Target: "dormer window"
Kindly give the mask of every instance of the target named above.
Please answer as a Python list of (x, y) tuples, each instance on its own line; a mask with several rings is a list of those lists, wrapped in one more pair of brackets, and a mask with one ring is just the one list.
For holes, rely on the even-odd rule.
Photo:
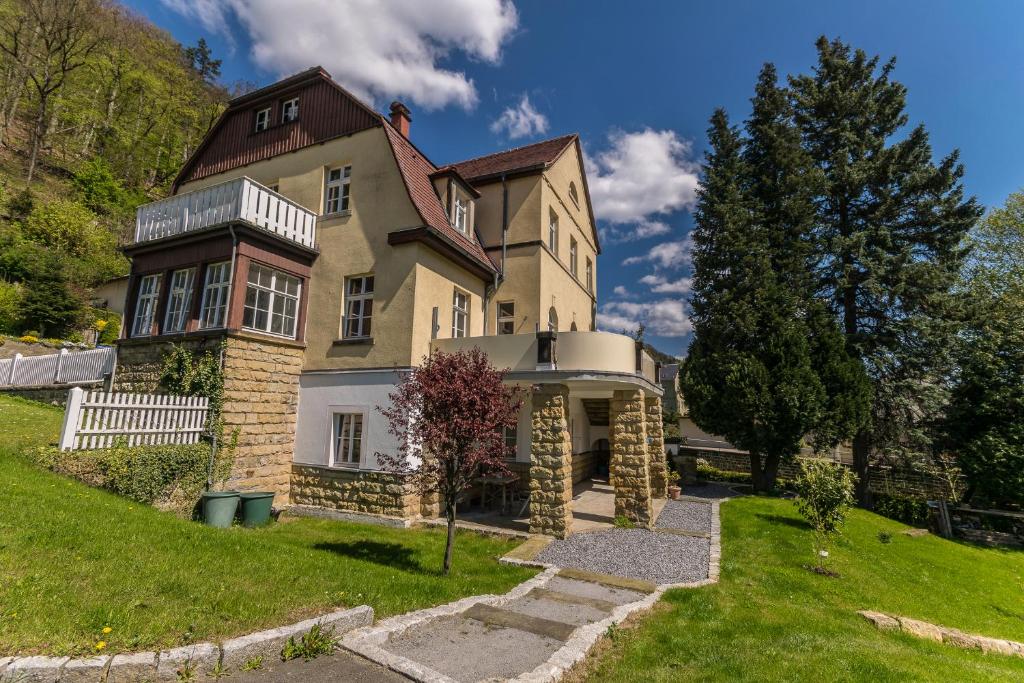
[(281, 118), (282, 123), (285, 123), (297, 120), (299, 111), (299, 98), (293, 98), (282, 103)]
[(468, 235), (469, 230), (468, 226), (469, 214), (467, 201), (461, 197), (456, 196), (453, 209), (453, 226), (462, 233)]
[(269, 127), (271, 110), (269, 107), (256, 112), (255, 123), (255, 132), (260, 132), (265, 130)]

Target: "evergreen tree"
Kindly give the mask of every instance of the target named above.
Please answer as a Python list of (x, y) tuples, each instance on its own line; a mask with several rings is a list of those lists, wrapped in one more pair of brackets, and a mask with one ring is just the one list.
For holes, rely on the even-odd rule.
[(947, 368), (948, 350), (962, 316), (950, 292), (964, 258), (961, 240), (981, 213), (974, 198), (966, 199), (961, 184), (963, 168), (955, 151), (935, 165), (926, 130), (919, 125), (900, 141), (892, 138), (907, 122), (904, 85), (890, 80), (894, 60), (878, 67), (878, 58), (823, 37), (817, 41), (819, 62), (813, 74), (790, 78), (792, 101), (805, 146), (821, 173), (823, 183), (816, 199), (817, 215), (814, 237), (816, 287), (829, 303), (842, 328), (850, 353), (862, 361), (874, 389), (870, 423), (859, 430), (853, 442), (859, 501), (868, 502), (868, 467), (874, 453), (919, 453), (927, 450), (934, 434), (932, 427), (945, 402), (941, 378)]
[(21, 324), (23, 331), (31, 329), (37, 330), (45, 337), (60, 337), (70, 330), (78, 320), (82, 307), (81, 301), (72, 291), (62, 275), (57, 258), (48, 258), (40, 261), (31, 278), (25, 281), (24, 294), (21, 303)]
[(204, 82), (212, 83), (221, 75), (221, 70), (222, 60), (212, 58), (212, 51), (204, 38), (200, 37), (195, 47), (189, 47), (184, 50), (185, 59), (195, 72)]

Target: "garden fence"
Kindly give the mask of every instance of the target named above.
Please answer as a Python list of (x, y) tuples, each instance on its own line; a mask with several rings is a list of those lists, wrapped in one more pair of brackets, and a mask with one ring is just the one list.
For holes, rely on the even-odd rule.
[(69, 393), (60, 440), (60, 450), (88, 450), (110, 447), (119, 439), (124, 439), (127, 445), (192, 444), (197, 443), (206, 426), (209, 409), (209, 399), (205, 397), (118, 393), (87, 391), (75, 386)]
[(23, 356), (17, 353), (13, 358), (0, 360), (0, 386), (40, 386), (95, 381), (102, 380), (113, 371), (116, 360), (116, 350), (113, 346), (72, 353), (63, 348), (59, 353), (37, 356)]

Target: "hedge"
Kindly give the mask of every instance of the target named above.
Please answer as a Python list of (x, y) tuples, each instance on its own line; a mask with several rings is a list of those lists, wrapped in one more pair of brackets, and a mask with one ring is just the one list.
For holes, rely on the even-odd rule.
[(912, 526), (923, 527), (928, 525), (930, 514), (926, 501), (922, 499), (896, 495), (873, 493), (872, 508), (875, 513)]

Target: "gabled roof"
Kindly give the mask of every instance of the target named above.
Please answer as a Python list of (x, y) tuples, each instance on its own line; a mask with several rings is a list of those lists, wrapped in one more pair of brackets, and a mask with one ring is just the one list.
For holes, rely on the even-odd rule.
[(497, 178), (502, 175), (537, 170), (542, 170), (555, 161), (567, 147), (578, 139), (578, 134), (570, 134), (532, 144), (451, 164), (448, 165), (455, 169), (463, 178), (472, 183)]
[(437, 167), (424, 156), (412, 143), (393, 127), (387, 119), (380, 117), (381, 123), (388, 139), (411, 200), (424, 223), (426, 228), (447, 243), (456, 247), (472, 259), (478, 268), (482, 268), (490, 274), (498, 270), (484, 251), (477, 237), (468, 238), (452, 226), (436, 192), (431, 176), (438, 171)]

